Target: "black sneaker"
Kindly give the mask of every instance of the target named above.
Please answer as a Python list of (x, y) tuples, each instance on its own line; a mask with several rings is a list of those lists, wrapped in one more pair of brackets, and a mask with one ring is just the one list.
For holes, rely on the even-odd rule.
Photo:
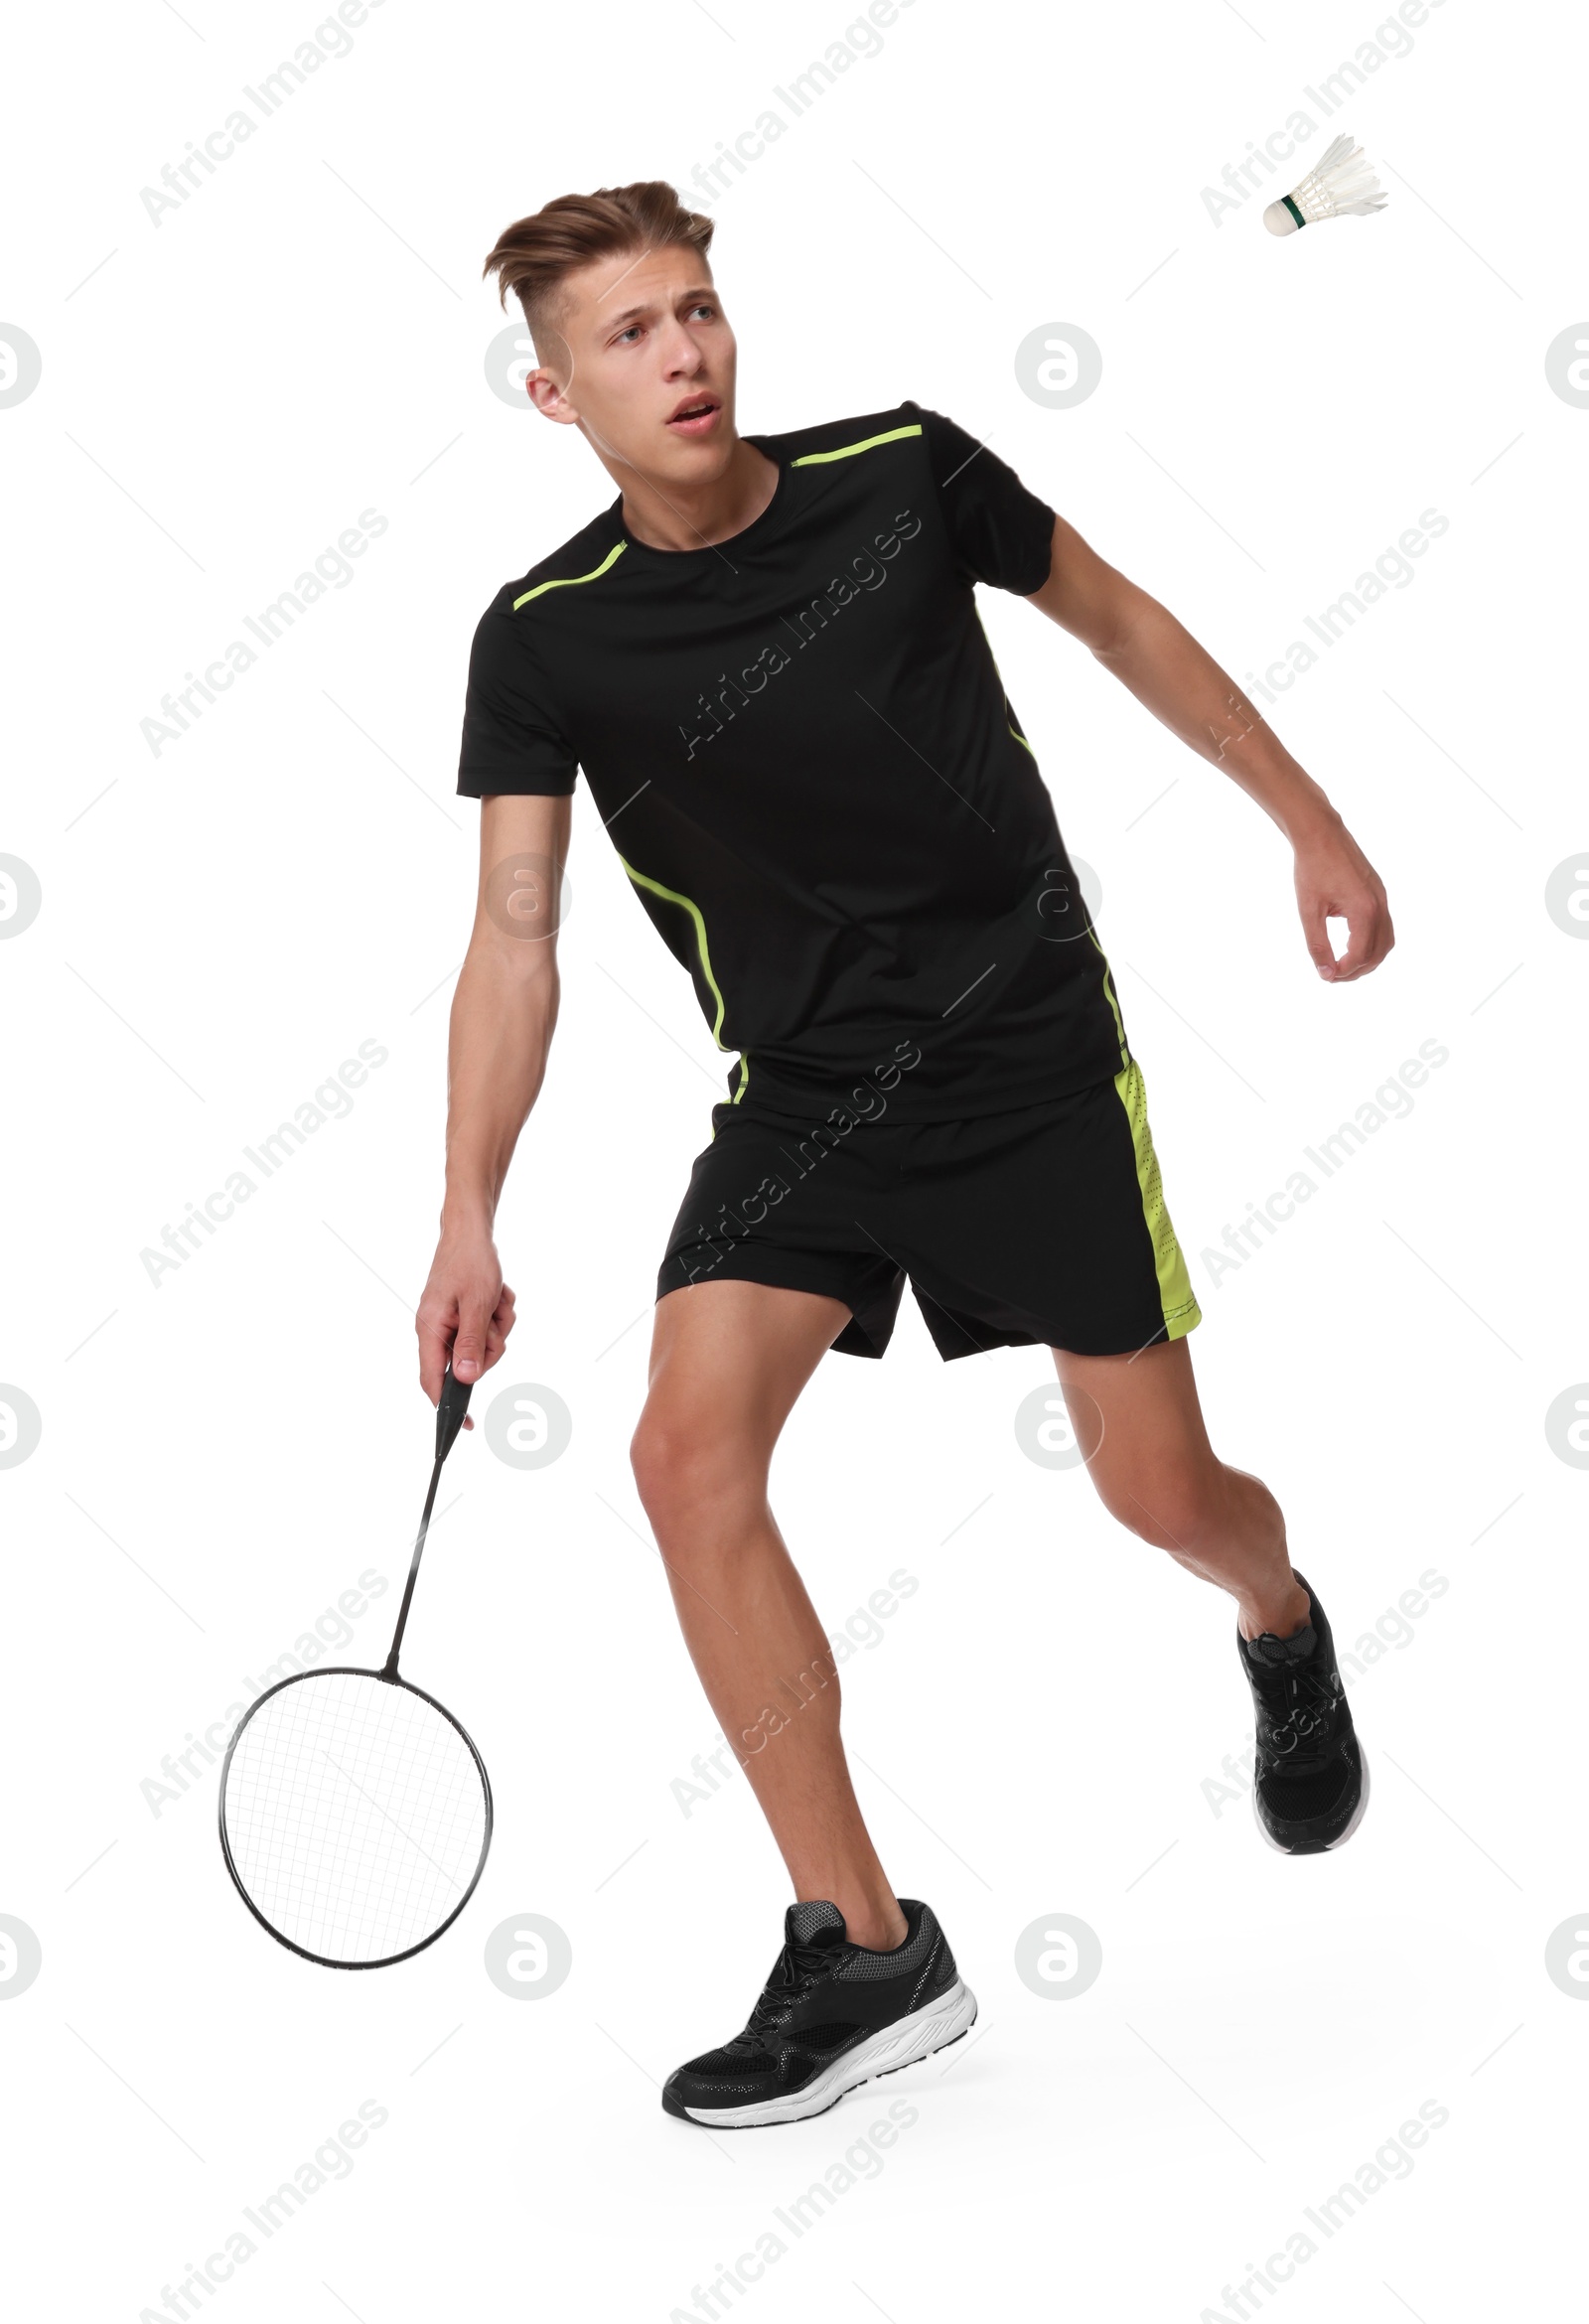
[(931, 1907), (918, 1900), (899, 1899), (909, 1930), (903, 1945), (892, 1951), (874, 1951), (849, 1942), (840, 1910), (826, 1901), (799, 1902), (787, 1908), (785, 1945), (743, 2034), (674, 2071), (664, 2086), (661, 2105), (674, 2115), (715, 2127), (747, 2127), (794, 2121), (823, 2112), (854, 2087), (935, 2053), (964, 2034), (977, 2016), (975, 1998), (957, 1975), (954, 1960)]
[(1295, 1577), (1310, 1597), (1310, 1620), (1298, 1634), (1284, 1641), (1267, 1631), (1249, 1642), (1237, 1634), (1238, 1651), (1254, 1699), (1256, 1748), (1253, 1807), (1260, 1828), (1273, 1847), (1288, 1853), (1322, 1852), (1340, 1846), (1358, 1826), (1369, 1801), (1368, 1769), (1339, 1673), (1331, 1629), (1321, 1605), (1299, 1572)]

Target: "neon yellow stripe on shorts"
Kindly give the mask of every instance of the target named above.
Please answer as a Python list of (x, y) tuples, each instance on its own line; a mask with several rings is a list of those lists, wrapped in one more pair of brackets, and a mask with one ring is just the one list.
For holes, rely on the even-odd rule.
[(1114, 1080), (1115, 1089), (1126, 1111), (1131, 1131), (1144, 1217), (1153, 1245), (1161, 1311), (1169, 1341), (1184, 1337), (1203, 1319), (1164, 1199), (1160, 1171), (1148, 1122), (1144, 1083), (1140, 1069), (1133, 1060)]
[(793, 461), (790, 466), (824, 464), (853, 456), (881, 445), (902, 439), (921, 435), (923, 431), (920, 422), (897, 428), (841, 448), (802, 456)]

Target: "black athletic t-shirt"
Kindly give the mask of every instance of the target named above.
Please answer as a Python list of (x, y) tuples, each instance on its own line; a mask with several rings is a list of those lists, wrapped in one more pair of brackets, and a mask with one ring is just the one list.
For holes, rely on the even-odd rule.
[(1116, 1074), (1129, 1060), (1112, 984), (1033, 754), (1005, 692), (974, 600), (977, 581), (1029, 596), (1049, 577), (1054, 511), (991, 452), (946, 418), (909, 400), (892, 410), (748, 440), (779, 467), (773, 499), (751, 525), (712, 547), (664, 552), (631, 536), (618, 501), (495, 599), (473, 639), (458, 790), (464, 795), (572, 793), (580, 767), (643, 907), (686, 970), (720, 1047), (741, 1053), (727, 1083), (732, 1103), (785, 1120), (824, 1120), (839, 1105), (919, 1121), (953, 1119), (1038, 1103)]

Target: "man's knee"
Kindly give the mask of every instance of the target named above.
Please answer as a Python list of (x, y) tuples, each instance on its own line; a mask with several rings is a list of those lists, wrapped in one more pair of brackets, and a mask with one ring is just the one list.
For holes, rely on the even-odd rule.
[(676, 1495), (686, 1462), (686, 1434), (648, 1404), (642, 1415), (630, 1444), (630, 1461), (638, 1492), (648, 1514), (652, 1514)]
[(662, 1406), (647, 1404), (630, 1447), (631, 1464), (640, 1498), (654, 1526), (668, 1527), (681, 1519), (704, 1512), (750, 1482), (741, 1449), (712, 1422)]

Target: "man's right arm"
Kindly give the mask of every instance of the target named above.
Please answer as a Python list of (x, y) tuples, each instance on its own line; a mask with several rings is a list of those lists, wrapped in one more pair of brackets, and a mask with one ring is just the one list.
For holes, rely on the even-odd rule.
[(445, 1188), (437, 1250), (416, 1317), (422, 1385), (433, 1404), (438, 1400), (449, 1353), (460, 1380), (475, 1381), (500, 1359), (513, 1320), (513, 1293), (505, 1286), (494, 1238), (494, 1219), (516, 1141), (542, 1084), (558, 1006), (556, 950), (557, 905), (570, 836), (571, 796), (499, 794), (482, 799), (480, 885), (474, 927), (451, 1006)]

